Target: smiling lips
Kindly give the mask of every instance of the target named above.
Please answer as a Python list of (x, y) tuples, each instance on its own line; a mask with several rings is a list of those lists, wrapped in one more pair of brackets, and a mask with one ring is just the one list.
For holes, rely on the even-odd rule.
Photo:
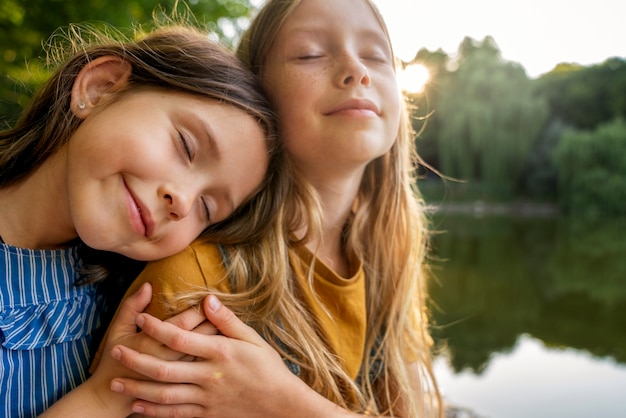
[(357, 113), (361, 114), (366, 113), (370, 114), (373, 113), (379, 116), (379, 111), (376, 105), (372, 101), (365, 99), (353, 99), (343, 102), (329, 111), (324, 114), (331, 115), (343, 113)]
[(153, 222), (149, 211), (141, 202), (136, 200), (136, 203), (140, 213), (141, 219), (145, 227), (145, 236), (149, 238), (152, 236), (154, 229), (154, 222)]
[(138, 217), (143, 227), (143, 233), (146, 237), (150, 238), (154, 231), (154, 222), (148, 209), (141, 201), (137, 199), (128, 186), (125, 181), (123, 181), (132, 202), (131, 213), (131, 218)]

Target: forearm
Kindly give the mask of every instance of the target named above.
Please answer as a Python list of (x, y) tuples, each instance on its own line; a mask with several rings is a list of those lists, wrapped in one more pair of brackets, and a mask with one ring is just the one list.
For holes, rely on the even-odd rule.
[(278, 408), (279, 415), (274, 415), (277, 417), (284, 417), (286, 418), (295, 416), (309, 418), (342, 418), (359, 417), (363, 415), (342, 408), (316, 392), (304, 383), (303, 387), (297, 389), (292, 386), (289, 390), (292, 396), (284, 396), (288, 393), (284, 393), (277, 397), (287, 400)]
[[(294, 396), (292, 401), (289, 401), (289, 405), (283, 405), (283, 407), (278, 409), (278, 414), (272, 416), (277, 418), (279, 417), (290, 418), (296, 416), (310, 418), (350, 418), (367, 416), (372, 417), (388, 417), (388, 415), (381, 415), (363, 414), (347, 410), (332, 402), (315, 392), (310, 387), (306, 386), (301, 393), (292, 390)], [(401, 418), (402, 415), (396, 417)]]
[(90, 378), (55, 403), (42, 414), (39, 418), (65, 418), (73, 416), (88, 416), (91, 418), (121, 418), (126, 417), (132, 413), (131, 406), (133, 398), (116, 393), (110, 390), (106, 382), (97, 382), (92, 378)]

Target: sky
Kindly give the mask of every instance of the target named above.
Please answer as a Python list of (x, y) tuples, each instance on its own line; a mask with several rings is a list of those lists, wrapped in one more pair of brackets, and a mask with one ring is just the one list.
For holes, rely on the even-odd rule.
[(530, 77), (534, 78), (553, 69), (558, 63), (567, 62), (589, 65), (603, 62), (607, 58), (616, 56), (626, 58), (626, 0), (597, 0), (591, 1), (569, 0), (532, 0), (518, 1), (496, 0), (374, 0), (387, 22), (392, 38), (396, 55), (405, 61), (411, 61), (419, 49), (424, 47), (432, 51), (440, 48), (450, 55), (454, 55), (463, 39), (467, 36), (479, 41), (488, 35), (493, 37), (505, 60), (516, 62), (523, 66)]

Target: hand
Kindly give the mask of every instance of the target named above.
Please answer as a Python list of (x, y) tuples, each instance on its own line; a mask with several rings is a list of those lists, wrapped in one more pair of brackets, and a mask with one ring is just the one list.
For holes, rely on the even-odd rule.
[[(40, 418), (64, 418), (68, 416), (88, 416), (94, 418), (121, 418), (129, 416), (132, 412), (131, 406), (134, 398), (127, 395), (111, 391), (110, 386), (112, 379), (122, 376), (127, 377), (144, 377), (133, 372), (112, 358), (109, 354), (113, 345), (123, 343), (168, 360), (188, 361), (194, 358), (172, 350), (145, 334), (137, 332), (136, 323), (136, 317), (144, 310), (151, 300), (151, 288), (149, 284), (145, 284), (136, 293), (129, 297), (121, 304), (119, 313), (111, 325), (107, 338), (105, 350), (98, 368), (90, 378), (55, 403), (42, 414)], [(206, 321), (206, 317), (197, 310), (192, 308), (169, 319), (168, 325), (207, 335), (217, 333), (216, 329)]]
[[(106, 390), (106, 394), (114, 394), (110, 390), (111, 381), (116, 377), (146, 378), (126, 368), (114, 359), (116, 354), (113, 347), (122, 344), (139, 352), (148, 354), (166, 360), (193, 361), (194, 357), (173, 350), (142, 332), (137, 332), (137, 318), (149, 304), (152, 296), (151, 285), (147, 282), (133, 295), (124, 301), (117, 316), (112, 324), (107, 336), (101, 362), (88, 383), (94, 387), (95, 394), (101, 393)], [(217, 334), (216, 328), (209, 323), (203, 313), (195, 308), (191, 308), (168, 319), (167, 323), (172, 326), (206, 335)], [(129, 405), (133, 399), (127, 397), (124, 401)], [(119, 398), (114, 403), (120, 403)], [(113, 356), (108, 355), (113, 352)]]
[(289, 371), (276, 351), (253, 329), (242, 322), (214, 296), (209, 296), (202, 302), (206, 317), (223, 335), (208, 336), (186, 331), (143, 313), (138, 318), (144, 332), (176, 351), (199, 358), (194, 362), (169, 361), (139, 352), (124, 346), (113, 347), (120, 362), (128, 368), (158, 382), (152, 382), (139, 379), (119, 378), (114, 379), (112, 386), (121, 393), (140, 399), (133, 403), (133, 411), (148, 416), (241, 417), (294, 416), (293, 407), (299, 411), (307, 396), (335, 405), (320, 396)]
[[(103, 352), (109, 354), (113, 346), (122, 344), (139, 352), (149, 354), (167, 360), (185, 360), (192, 361), (194, 358), (172, 350), (144, 333), (137, 331), (137, 319), (151, 300), (151, 287), (149, 283), (144, 283), (132, 298), (136, 298), (138, 304), (131, 303), (124, 301), (118, 315), (109, 331)], [(188, 330), (207, 335), (217, 334), (217, 329), (207, 321), (200, 308), (190, 308), (170, 318), (166, 322), (182, 329)]]
[[(125, 417), (131, 413), (131, 404), (133, 398), (115, 393), (110, 390), (110, 383), (113, 378), (121, 376), (137, 376), (107, 355), (111, 348), (105, 351), (97, 369), (91, 377), (54, 404), (43, 413), (40, 417), (53, 417), (84, 416), (108, 418)], [(136, 335), (138, 335), (135, 323), (135, 317), (146, 308), (151, 298), (151, 288), (147, 283), (123, 302), (116, 318), (112, 323), (107, 338), (107, 348), (114, 342), (129, 341)], [(155, 345), (163, 346), (160, 343), (154, 341)], [(159, 352), (160, 348), (152, 351)]]

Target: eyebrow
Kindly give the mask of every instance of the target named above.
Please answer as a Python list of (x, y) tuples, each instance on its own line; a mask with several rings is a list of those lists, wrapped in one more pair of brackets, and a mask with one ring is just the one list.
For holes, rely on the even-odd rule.
[(213, 130), (211, 124), (207, 121), (200, 119), (201, 131), (204, 140), (206, 139), (211, 153), (217, 161), (221, 160), (221, 152), (214, 138)]
[[(319, 38), (326, 32), (317, 25), (313, 23), (310, 23), (306, 25), (292, 28), (287, 32), (289, 36), (285, 38), (289, 40), (299, 37), (304, 37)], [(362, 40), (377, 42), (392, 50), (392, 46), (390, 41), (387, 37), (382, 29), (380, 31), (369, 27), (362, 27), (357, 30), (359, 36)]]

